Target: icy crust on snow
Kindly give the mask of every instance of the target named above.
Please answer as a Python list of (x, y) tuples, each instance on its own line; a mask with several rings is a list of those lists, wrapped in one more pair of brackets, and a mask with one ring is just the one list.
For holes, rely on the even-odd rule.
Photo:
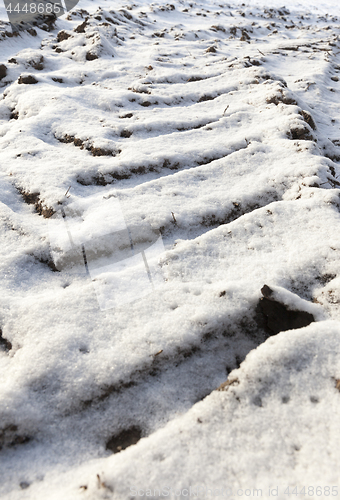
[[(57, 22), (57, 30), (1, 39), (1, 59), (8, 71), (0, 82), (3, 92), (0, 104), (0, 223), (1, 239), (0, 452), (4, 460), (1, 489), (2, 498), (129, 498), (129, 488), (206, 486), (251, 488), (281, 484), (335, 484), (338, 466), (336, 420), (339, 405), (337, 347), (339, 328), (339, 160), (339, 30), (336, 18), (307, 13), (290, 15), (286, 9), (272, 11), (246, 6), (221, 6), (213, 3), (113, 6), (89, 15), (80, 10)], [(272, 289), (277, 300), (291, 309), (311, 312), (317, 322), (304, 329), (282, 333), (269, 339), (256, 309), (264, 283)], [(122, 281), (131, 283), (131, 294), (138, 288), (122, 258), (133, 258), (133, 248), (147, 261), (149, 246), (158, 242), (159, 246), (147, 273), (160, 276), (156, 291), (146, 290), (147, 275), (136, 300), (119, 304), (112, 300), (112, 264), (119, 264)], [(143, 439), (134, 447), (113, 455), (108, 443), (129, 429)], [(227, 391), (211, 392), (227, 380), (232, 383)]]

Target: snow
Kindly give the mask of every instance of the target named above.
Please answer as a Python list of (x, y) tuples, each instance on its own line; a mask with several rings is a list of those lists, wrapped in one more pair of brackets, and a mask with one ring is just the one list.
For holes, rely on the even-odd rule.
[[(90, 498), (110, 498), (110, 491), (114, 491), (113, 498), (168, 497), (172, 498), (190, 496), (201, 498), (208, 497), (235, 497), (244, 496), (269, 498), (269, 491), (278, 490), (277, 498), (287, 498), (286, 489), (303, 488), (320, 488), (324, 499), (327, 495), (326, 486), (334, 493), (338, 491), (338, 475), (335, 469), (339, 439), (337, 421), (339, 416), (338, 395), (333, 379), (339, 375), (339, 358), (336, 353), (339, 340), (339, 327), (334, 321), (324, 321), (321, 326), (312, 325), (297, 332), (289, 331), (270, 339), (249, 354), (241, 367), (233, 372), (233, 382), (226, 391), (214, 392), (203, 401), (197, 404), (179, 421), (174, 420), (163, 429), (126, 450), (124, 460), (117, 453), (105, 461), (95, 461), (78, 469), (77, 483), (89, 485), (84, 496)], [(73, 498), (75, 493), (69, 483), (75, 481), (70, 473), (65, 473), (62, 480), (64, 498)], [(51, 498), (60, 498), (59, 485), (54, 481)], [(106, 485), (98, 489), (95, 471)], [(39, 484), (35, 491), (39, 495)]]
[[(110, 4), (83, 1), (72, 14), (59, 18), (51, 33), (36, 27), (37, 36), (23, 30), (18, 37), (1, 36), (10, 26), (0, 25), (1, 64), (6, 64), (7, 74), (0, 82), (0, 170), (1, 298), (0, 321), (0, 453), (2, 460), (1, 499), (178, 497), (195, 496), (255, 496), (253, 489), (263, 489), (262, 497), (287, 499), (286, 487), (304, 489), (313, 497), (336, 496), (339, 463), (340, 357), (337, 349), (340, 331), (340, 284), (339, 111), (340, 37), (336, 2), (269, 4), (265, 11), (260, 2), (234, 3), (201, 2)], [(290, 310), (310, 312), (316, 320), (306, 327), (273, 334), (266, 330), (257, 307), (264, 283), (273, 290), (273, 298)], [(138, 442), (115, 454), (107, 443), (125, 434), (142, 436)], [(36, 84), (19, 83), (24, 76), (34, 76)], [(75, 29), (87, 19), (84, 31)]]

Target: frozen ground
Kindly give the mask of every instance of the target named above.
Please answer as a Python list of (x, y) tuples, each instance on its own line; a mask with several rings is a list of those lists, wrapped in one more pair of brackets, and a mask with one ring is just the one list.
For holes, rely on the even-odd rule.
[[(254, 489), (262, 489), (262, 497), (288, 498), (287, 490), (318, 499), (339, 495), (340, 331), (340, 190), (340, 34), (335, 1), (277, 8), (204, 2), (110, 4), (108, 0), (99, 5), (90, 1), (46, 31), (39, 29), (13, 37), (6, 22), (0, 26), (0, 70), (2, 99), (0, 103), (0, 230), (1, 234), (0, 387), (1, 499), (126, 499), (145, 496), (164, 497), (258, 496)], [(292, 315), (313, 316), (315, 322), (297, 329), (270, 326), (270, 318), (276, 325), (280, 307)], [(264, 283), (273, 291), (259, 304)], [(273, 317), (264, 314), (264, 302), (276, 311)]]

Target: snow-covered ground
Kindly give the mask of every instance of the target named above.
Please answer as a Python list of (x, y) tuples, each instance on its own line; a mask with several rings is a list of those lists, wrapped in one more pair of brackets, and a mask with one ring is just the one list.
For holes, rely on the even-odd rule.
[(1, 499), (89, 499), (250, 497), (338, 497), (340, 457), (340, 349), (340, 190), (340, 31), (337, 2), (285, 4), (273, 0), (264, 7), (256, 0), (243, 4), (210, 2), (111, 3), (86, 0), (48, 31), (40, 28), (14, 36), (5, 20), (0, 26), (0, 179), (0, 298), (0, 421)]

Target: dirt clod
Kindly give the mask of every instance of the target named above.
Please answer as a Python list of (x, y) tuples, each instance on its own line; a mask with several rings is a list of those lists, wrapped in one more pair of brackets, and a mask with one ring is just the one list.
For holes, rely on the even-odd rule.
[(113, 436), (106, 444), (106, 449), (112, 451), (113, 453), (117, 453), (127, 448), (132, 445), (136, 444), (142, 437), (142, 432), (140, 428), (136, 426), (133, 426), (128, 429), (122, 431), (117, 435)]
[(26, 76), (20, 76), (18, 80), (18, 83), (21, 84), (37, 84), (38, 82), (38, 81), (34, 76), (30, 75)]
[(250, 40), (250, 36), (248, 34), (246, 30), (242, 30), (242, 35), (240, 39), (240, 41), (248, 41)]
[(96, 54), (89, 52), (86, 55), (86, 60), (88, 61), (92, 61), (98, 59), (98, 56)]
[(2, 80), (5, 76), (6, 78), (7, 72), (7, 67), (3, 64), (1, 64), (0, 67), (0, 80)]
[(272, 298), (273, 292), (266, 284), (261, 290), (263, 297), (259, 301), (257, 309), (263, 314), (267, 331), (276, 334), (280, 332), (304, 327), (315, 321), (313, 315), (305, 311), (291, 310), (285, 305), (277, 301)]
[(289, 137), (293, 140), (309, 140), (311, 141), (316, 140), (310, 131), (310, 129), (302, 124), (300, 126), (292, 127), (288, 133), (288, 137)]
[(40, 194), (36, 192), (34, 193), (27, 192), (20, 188), (17, 188), (19, 192), (22, 196), (26, 204), (34, 204), (37, 213), (45, 218), (50, 218), (55, 212), (53, 209), (44, 205), (39, 198)]
[(125, 129), (121, 131), (120, 136), (120, 137), (125, 138), (129, 138), (132, 134), (132, 132), (128, 130)]
[(195, 82), (203, 80), (204, 79), (198, 76), (193, 76), (191, 77), (186, 81), (189, 82)]
[(20, 444), (24, 444), (30, 441), (30, 437), (26, 435), (19, 432), (18, 426), (14, 424), (10, 424), (1, 429), (0, 430), (0, 450), (5, 447), (12, 447)]
[(3, 334), (1, 328), (0, 329), (0, 349), (2, 348), (3, 350), (8, 351), (12, 349), (12, 345), (10, 341), (3, 337)]
[(90, 149), (91, 152), (93, 156), (115, 156), (115, 154), (113, 151), (102, 148), (92, 146)]
[(300, 114), (303, 118), (306, 123), (314, 130), (316, 130), (316, 126), (314, 121), (311, 115), (311, 114), (306, 111), (302, 110), (300, 113)]
[(63, 30), (61, 31), (57, 34), (57, 40), (59, 43), (66, 40), (72, 36), (72, 35), (68, 33)]
[(44, 69), (44, 59), (42, 55), (41, 57), (36, 60), (33, 60), (29, 61), (29, 65), (33, 67), (35, 69), (40, 71)]
[(83, 33), (85, 32), (85, 28), (88, 22), (88, 18), (86, 18), (84, 22), (77, 26), (74, 30), (76, 33)]
[(207, 95), (203, 95), (203, 97), (202, 95), (198, 101), (199, 103), (211, 100), (215, 99), (214, 98), (214, 97)]

